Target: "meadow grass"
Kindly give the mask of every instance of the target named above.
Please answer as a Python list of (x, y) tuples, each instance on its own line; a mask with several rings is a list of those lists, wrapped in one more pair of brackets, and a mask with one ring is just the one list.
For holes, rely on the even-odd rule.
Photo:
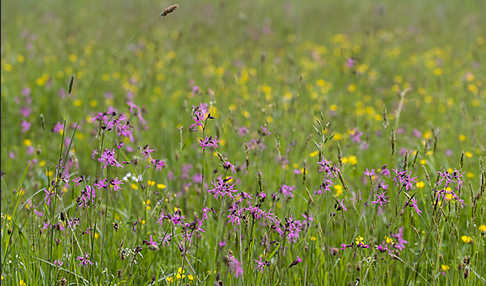
[(1, 92), (1, 282), (6, 285), (431, 285), (486, 285), (486, 140), (486, 33), (486, 18), (482, 16), (486, 1), (206, 1), (182, 2), (170, 13), (159, 14), (173, 3), (150, 1), (22, 1), (2, 1)]

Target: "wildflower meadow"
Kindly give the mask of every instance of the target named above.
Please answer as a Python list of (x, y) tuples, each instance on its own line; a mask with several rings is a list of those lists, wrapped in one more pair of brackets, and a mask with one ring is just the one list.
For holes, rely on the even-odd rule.
[(486, 1), (293, 0), (105, 1), (35, 1), (1, 1), (1, 285), (486, 285), (486, 30)]

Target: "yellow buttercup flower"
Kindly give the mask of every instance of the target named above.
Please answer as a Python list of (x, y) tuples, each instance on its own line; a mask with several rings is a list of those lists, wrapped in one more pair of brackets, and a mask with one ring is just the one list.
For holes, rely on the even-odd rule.
[(348, 157), (349, 163), (352, 165), (356, 165), (358, 162), (357, 157), (353, 155), (352, 155)]
[(338, 197), (342, 194), (343, 190), (343, 186), (339, 184), (335, 185), (334, 186), (334, 190), (335, 188), (336, 192), (335, 196)]
[(9, 71), (11, 71), (13, 67), (11, 66), (13, 65), (8, 64), (4, 64), (4, 70), (8, 72)]
[(166, 187), (166, 185), (162, 184), (157, 184), (157, 188), (160, 189), (165, 189)]
[(464, 235), (460, 237), (462, 238), (461, 239), (464, 243), (469, 244), (472, 242), (472, 237)]

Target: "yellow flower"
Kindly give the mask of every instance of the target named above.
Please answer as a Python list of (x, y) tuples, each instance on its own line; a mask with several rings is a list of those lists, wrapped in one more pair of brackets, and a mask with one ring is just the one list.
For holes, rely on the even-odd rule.
[(98, 103), (97, 102), (96, 100), (91, 100), (89, 104), (90, 104), (90, 106), (94, 108), (95, 107), (96, 107)]
[(468, 244), (472, 242), (472, 238), (469, 236), (464, 235), (460, 237), (462, 238), (461, 239), (464, 243)]
[(312, 241), (316, 241), (317, 239), (315, 236), (311, 236), (310, 239)]
[(7, 71), (7, 72), (12, 70), (12, 65), (8, 64), (4, 64), (4, 70)]
[(209, 109), (209, 111), (211, 115), (211, 116), (216, 117), (217, 117), (217, 108), (215, 106), (211, 106)]
[(478, 228), (480, 232), (485, 233), (486, 233), (486, 225), (482, 224), (478, 227)]
[(336, 132), (334, 135), (333, 140), (334, 140), (338, 141), (343, 139), (343, 135), (340, 133)]
[(425, 183), (422, 181), (420, 181), (416, 183), (416, 187), (419, 188), (424, 188), (425, 187)]
[(69, 54), (69, 61), (74, 62), (77, 60), (77, 56), (75, 54), (71, 54), (70, 56)]
[(150, 180), (149, 179), (147, 183), (149, 187), (150, 186), (154, 186), (155, 185), (155, 181)]
[(469, 84), (468, 87), (468, 89), (471, 93), (476, 94), (478, 92), (478, 88), (477, 86), (473, 84)]
[(368, 70), (368, 66), (366, 64), (362, 64), (357, 67), (357, 71), (359, 74), (363, 74), (364, 73)]
[(356, 165), (358, 163), (357, 158), (356, 156), (352, 155), (348, 157), (349, 163), (352, 165)]
[(26, 140), (25, 138), (24, 143), (26, 146), (31, 146), (32, 144), (31, 140), (27, 139)]
[(26, 283), (22, 280), (20, 280), (19, 285), (22, 286), (26, 286)]
[(472, 157), (472, 153), (470, 152), (466, 152), (464, 153), (467, 158), (471, 158)]
[(182, 269), (182, 267), (179, 267), (177, 273), (176, 278), (178, 279), (185, 278), (185, 274), (184, 276), (185, 270)]
[(174, 280), (175, 279), (171, 276), (170, 276), (166, 278), (166, 280), (170, 285)]
[(190, 281), (193, 281), (194, 278), (193, 275), (190, 274), (187, 276)]
[(466, 141), (466, 136), (462, 134), (459, 135), (459, 140), (462, 142)]
[(451, 268), (447, 265), (441, 265), (441, 267), (442, 271), (446, 272), (447, 271)]
[(317, 151), (315, 151), (311, 153), (310, 152), (309, 157), (312, 157), (310, 158), (315, 157), (320, 153)]
[(338, 185), (334, 185), (334, 189), (336, 190), (336, 195), (334, 196), (338, 197), (342, 194), (343, 190), (343, 186), (339, 184)]
[(82, 133), (76, 133), (75, 137), (79, 140), (83, 140), (84, 138), (84, 134)]
[(138, 190), (138, 185), (134, 183), (133, 184), (132, 182), (131, 187), (133, 190)]
[(341, 160), (342, 164), (347, 164), (348, 162), (348, 157), (343, 157)]
[(451, 199), (452, 201), (453, 197), (451, 193), (449, 193), (445, 194), (445, 196), (446, 200), (450, 201)]
[(160, 189), (165, 189), (166, 187), (166, 185), (162, 184), (157, 184), (157, 188)]
[(337, 109), (337, 105), (334, 105), (334, 104), (330, 106), (330, 110), (332, 111), (336, 111)]
[(426, 163), (426, 161), (427, 160), (424, 159), (420, 160), (420, 164), (423, 165), (427, 164)]
[(385, 240), (387, 244), (389, 244), (393, 242), (393, 239), (391, 237), (387, 236), (385, 236)]
[(353, 92), (356, 90), (356, 85), (352, 84), (350, 85), (349, 85), (347, 89), (348, 89), (348, 91), (352, 93)]

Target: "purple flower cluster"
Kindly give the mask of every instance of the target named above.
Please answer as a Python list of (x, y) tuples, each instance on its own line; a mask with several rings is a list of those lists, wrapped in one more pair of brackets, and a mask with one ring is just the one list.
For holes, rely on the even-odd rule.
[(110, 107), (107, 112), (99, 113), (95, 116), (96, 121), (98, 121), (99, 125), (102, 130), (110, 131), (115, 130), (118, 137), (125, 137), (129, 138), (132, 143), (134, 139), (133, 136), (133, 131), (132, 133), (133, 128), (130, 124), (126, 115), (122, 113), (118, 114), (116, 110)]
[(77, 202), (78, 206), (85, 208), (89, 206), (90, 204), (94, 204), (96, 196), (96, 192), (95, 188), (91, 187), (90, 185), (86, 185), (86, 187), (82, 190), (80, 195), (77, 199)]
[(438, 171), (438, 179), (434, 187), (434, 191), (436, 198), (436, 203), (443, 201), (449, 201), (458, 202), (462, 206), (464, 205), (464, 201), (460, 198), (458, 194), (462, 188), (463, 182), (463, 176), (462, 172), (458, 171), (457, 169), (453, 170), (444, 170)]
[(293, 196), (293, 192), (296, 188), (297, 187), (293, 186), (282, 185), (280, 188), (280, 192), (284, 197), (288, 197), (292, 198)]
[(319, 172), (323, 173), (323, 177), (322, 182), (318, 189), (315, 193), (320, 195), (321, 194), (330, 191), (330, 187), (334, 184), (334, 179), (338, 176), (340, 171), (338, 167), (334, 165), (329, 161), (327, 161), (323, 157), (321, 161), (317, 163), (319, 166)]
[(203, 151), (207, 149), (214, 148), (214, 149), (218, 148), (218, 144), (219, 142), (216, 135), (214, 138), (211, 136), (207, 136), (203, 139), (200, 139), (200, 147), (201, 147)]
[(231, 184), (232, 178), (230, 177), (223, 179), (219, 176), (213, 184), (212, 182), (213, 188), (208, 190), (209, 193), (213, 195), (216, 199), (221, 198), (227, 197), (234, 198), (234, 195), (238, 193), (238, 191), (234, 189), (234, 184)]
[(408, 240), (407, 242), (403, 237), (403, 227), (401, 227), (398, 233), (394, 234), (392, 232), (391, 237), (396, 239), (394, 240), (389, 237), (385, 238), (387, 239), (381, 243), (382, 244), (377, 245), (377, 250), (381, 252), (387, 252), (390, 254), (396, 253), (398, 255), (401, 250), (405, 249), (405, 244), (408, 244)]
[(117, 159), (115, 157), (116, 154), (115, 149), (105, 149), (102, 154), (98, 159), (99, 162), (103, 163), (103, 167), (106, 168), (109, 166), (110, 166), (119, 167), (117, 168), (123, 167), (123, 165), (119, 163)]
[(416, 177), (412, 177), (412, 171), (407, 171), (405, 170), (401, 171), (397, 169), (393, 169), (395, 175), (393, 179), (395, 183), (399, 188), (400, 186), (400, 192), (403, 188), (407, 191), (414, 189), (415, 184), (417, 180), (417, 178)]
[(78, 260), (80, 261), (80, 265), (84, 267), (87, 267), (89, 265), (93, 265), (93, 262), (89, 260), (89, 257), (87, 253), (85, 253), (84, 256), (78, 256), (77, 259)]
[(197, 106), (193, 106), (192, 110), (193, 118), (194, 122), (190, 127), (191, 130), (196, 131), (198, 127), (203, 127), (206, 120), (210, 118), (212, 118), (211, 117), (208, 111), (208, 105), (203, 103), (201, 103), (201, 104)]

